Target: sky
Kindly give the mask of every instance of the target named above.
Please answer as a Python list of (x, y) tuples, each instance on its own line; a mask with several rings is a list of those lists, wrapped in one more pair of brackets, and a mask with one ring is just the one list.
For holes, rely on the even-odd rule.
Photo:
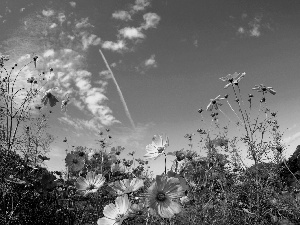
[[(210, 119), (210, 112), (203, 111), (203, 116), (208, 122), (204, 125), (198, 112), (199, 107), (205, 110), (211, 99), (228, 94), (232, 105), (236, 107), (232, 90), (223, 88), (225, 84), (219, 78), (235, 72), (246, 73), (240, 84), (245, 101), (249, 92), (259, 99), (253, 105), (252, 113), (257, 114), (260, 95), (251, 89), (257, 84), (263, 84), (274, 88), (276, 95), (267, 95), (267, 102), (272, 111), (277, 112), (279, 124), (284, 132), (283, 140), (286, 145), (285, 155), (290, 156), (300, 142), (299, 103), (300, 69), (299, 65), (300, 55), (300, 1), (294, 0), (165, 0), (94, 0), (69, 1), (23, 0), (1, 0), (0, 19), (0, 53), (10, 55), (10, 60), (7, 65), (25, 65), (34, 54), (39, 56), (36, 70), (32, 65), (26, 67), (16, 83), (17, 87), (23, 87), (31, 76), (38, 77), (38, 72), (46, 71), (45, 77), (47, 82), (41, 91), (56, 87), (55, 94), (61, 102), (67, 93), (71, 100), (66, 112), (61, 111), (59, 104), (50, 109), (49, 105), (41, 110), (45, 113), (52, 111), (49, 122), (49, 132), (54, 135), (55, 139), (47, 156), (51, 158), (47, 165), (50, 170), (62, 170), (65, 165), (66, 147), (70, 151), (73, 146), (97, 147), (98, 133), (109, 127), (113, 146), (125, 146), (124, 158), (131, 150), (136, 152), (135, 158), (144, 157), (146, 145), (150, 144), (154, 134), (163, 134), (169, 136), (170, 144), (166, 152), (188, 148), (189, 141), (183, 136), (188, 133), (195, 133), (193, 149), (199, 151), (197, 141), (197, 129), (206, 127)], [(164, 171), (164, 159), (162, 157), (148, 164), (155, 174)], [(225, 103), (223, 110), (233, 120), (235, 115)], [(170, 168), (173, 157), (168, 155), (167, 167)], [(113, 73), (114, 78), (107, 69), (105, 59)], [(220, 115), (219, 121), (226, 120), (225, 116)], [(62, 142), (66, 136), (68, 143)], [(101, 56), (99, 49), (106, 59)]]

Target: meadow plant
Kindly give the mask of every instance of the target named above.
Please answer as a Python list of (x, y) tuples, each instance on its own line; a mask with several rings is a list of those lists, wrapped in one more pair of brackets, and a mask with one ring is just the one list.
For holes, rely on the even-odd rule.
[[(135, 158), (135, 152), (129, 152), (129, 157), (123, 158), (125, 148), (111, 142), (112, 136), (108, 128), (99, 132), (98, 148), (76, 147), (66, 137), (61, 141), (67, 145), (65, 161), (66, 169), (62, 171), (49, 171), (42, 166), (43, 161), (50, 159), (45, 155), (53, 139), (50, 135), (43, 141), (41, 132), (46, 129), (47, 117), (41, 111), (42, 107), (55, 106), (59, 101), (54, 93), (55, 89), (47, 87), (33, 76), (27, 79), (29, 87), (21, 102), (15, 102), (16, 96), (21, 90), (15, 90), (15, 82), (24, 67), (17, 74), (13, 73), (16, 65), (9, 71), (4, 67), (9, 58), (3, 55), (0, 59), (1, 71), (7, 74), (4, 78), (1, 74), (1, 152), (1, 184), (0, 212), (1, 224), (96, 224), (100, 225), (145, 224), (300, 224), (299, 164), (300, 146), (288, 162), (283, 158), (284, 146), (276, 117), (278, 112), (271, 112), (267, 105), (269, 94), (276, 95), (275, 90), (262, 84), (254, 86), (253, 91), (259, 91), (257, 110), (254, 94), (247, 94), (247, 101), (244, 100), (240, 84), (246, 73), (236, 73), (220, 78), (225, 83), (225, 90), (232, 89), (231, 93), (211, 99), (206, 109), (210, 116), (209, 122), (204, 119), (205, 110), (198, 109), (202, 124), (196, 133), (188, 133), (183, 137), (188, 141), (187, 148), (169, 149), (169, 138), (161, 135), (153, 135), (152, 143), (146, 146), (144, 159)], [(148, 160), (155, 160), (164, 154), (165, 159), (164, 171), (153, 178), (148, 168)], [(248, 168), (242, 158), (243, 149), (247, 150), (247, 157), (255, 163)], [(66, 112), (66, 108), (70, 101), (69, 95), (65, 94), (61, 107), (62, 111)], [(39, 95), (39, 90), (45, 90), (39, 104), (32, 104)], [(167, 170), (167, 157), (174, 157), (171, 168)], [(40, 116), (35, 117), (29, 111), (34, 106)], [(36, 55), (30, 63), (36, 64), (38, 59)], [(22, 123), (24, 132), (17, 132)], [(199, 147), (195, 147), (196, 139), (200, 139), (198, 143)]]

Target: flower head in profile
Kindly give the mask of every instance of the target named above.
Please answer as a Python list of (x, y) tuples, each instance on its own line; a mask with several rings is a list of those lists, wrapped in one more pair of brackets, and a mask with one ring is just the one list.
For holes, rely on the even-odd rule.
[(105, 206), (103, 212), (103, 213), (105, 217), (98, 219), (97, 224), (100, 225), (121, 225), (124, 220), (129, 216), (130, 208), (131, 204), (129, 200), (127, 195), (123, 195), (125, 196), (120, 196), (116, 198), (115, 203), (116, 204), (110, 203), (111, 204)]
[(207, 111), (212, 111), (214, 109), (218, 110), (220, 105), (221, 107), (222, 105), (223, 104), (219, 101), (226, 99), (224, 98), (220, 98), (221, 95), (218, 96), (214, 99), (210, 99), (210, 102), (208, 106), (207, 107)]
[(89, 194), (89, 193), (93, 193), (97, 192), (98, 189), (102, 187), (105, 181), (105, 178), (100, 174), (96, 175), (96, 173), (94, 172), (88, 172), (86, 176), (86, 178), (79, 176), (76, 181), (76, 186), (77, 190), (83, 193), (84, 195), (85, 196)]
[(169, 178), (165, 175), (157, 175), (155, 181), (148, 189), (148, 193), (146, 194), (147, 198), (147, 203), (150, 208), (156, 211), (157, 214), (164, 218), (170, 218), (181, 211), (180, 204), (176, 201), (184, 195), (184, 190), (180, 184), (179, 179), (173, 177), (169, 177)]
[(117, 192), (118, 195), (128, 194), (130, 193), (138, 190), (144, 186), (144, 183), (142, 179), (136, 178), (134, 178), (130, 180), (129, 179), (125, 179), (117, 181), (114, 182), (112, 186), (111, 186), (113, 190)]
[(69, 103), (70, 102), (69, 93), (67, 93), (64, 98), (64, 100), (62, 100), (61, 109), (62, 111), (66, 112), (67, 110), (67, 106)]
[(272, 87), (266, 87), (265, 85), (261, 84), (259, 85), (255, 85), (255, 87), (251, 89), (256, 90), (259, 92), (267, 93), (268, 92), (274, 95), (276, 94), (276, 93), (275, 89), (274, 91)]
[(47, 104), (49, 100), (49, 103), (51, 107), (55, 106), (57, 102), (59, 102), (57, 98), (51, 93), (52, 91), (52, 89), (48, 89), (50, 90), (46, 91), (42, 99), (41, 100), (44, 105), (48, 105)]
[(147, 145), (146, 148), (147, 153), (144, 156), (145, 158), (150, 159), (156, 159), (161, 155), (165, 153), (165, 149), (169, 146), (169, 140), (167, 136), (165, 141), (160, 134), (159, 136), (155, 135), (154, 136), (152, 139), (152, 144)]
[(85, 161), (84, 163), (84, 158), (79, 156), (79, 155), (74, 153), (73, 151), (72, 153), (68, 153), (65, 159), (66, 165), (69, 169), (70, 170), (75, 172), (76, 171), (81, 171), (79, 170), (83, 169), (84, 165)]
[(219, 78), (223, 81), (226, 82), (227, 82), (229, 83), (224, 86), (225, 89), (229, 87), (229, 86), (234, 84), (238, 84), (243, 77), (244, 77), (246, 73), (245, 72), (243, 73), (239, 73), (235, 72), (234, 74), (228, 74), (227, 76)]

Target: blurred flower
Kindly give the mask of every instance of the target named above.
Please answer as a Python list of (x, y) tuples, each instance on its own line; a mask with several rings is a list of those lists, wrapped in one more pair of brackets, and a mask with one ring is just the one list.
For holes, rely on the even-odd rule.
[(112, 147), (110, 153), (108, 154), (111, 154), (120, 155), (121, 153), (125, 148), (121, 146), (116, 146), (118, 147)]
[(111, 187), (116, 191), (118, 195), (128, 194), (132, 192), (136, 191), (144, 186), (144, 183), (142, 179), (136, 178), (131, 179), (133, 180), (125, 179), (117, 181), (115, 181)]
[(266, 87), (265, 85), (261, 84), (259, 85), (255, 85), (255, 87), (251, 89), (256, 90), (259, 92), (267, 93), (268, 92), (274, 95), (276, 94), (276, 90), (275, 92), (272, 87)]
[(128, 167), (132, 166), (133, 162), (133, 160), (129, 160), (123, 159), (123, 165), (127, 167)]
[(72, 153), (68, 153), (65, 159), (66, 165), (71, 171), (81, 171), (79, 170), (83, 169), (84, 165), (84, 158), (80, 157), (78, 154), (74, 154), (72, 151)]
[(118, 163), (113, 163), (111, 166), (111, 171), (112, 173), (117, 172), (125, 172), (125, 168), (122, 164)]
[(33, 83), (34, 81), (34, 77), (29, 78), (27, 79), (27, 83)]
[(97, 192), (98, 189), (102, 187), (105, 181), (105, 178), (100, 174), (96, 175), (96, 173), (94, 172), (88, 172), (86, 176), (86, 178), (82, 177), (81, 176), (77, 178), (76, 183), (76, 187), (80, 192), (84, 192), (84, 196), (88, 195), (89, 193), (93, 193)]
[(215, 146), (218, 147), (218, 146), (223, 147), (228, 147), (228, 141), (229, 143), (228, 139), (227, 139), (224, 137), (218, 137), (220, 138), (216, 138), (214, 141)]
[(48, 89), (50, 90), (46, 91), (42, 99), (41, 100), (44, 105), (46, 105), (48, 102), (48, 100), (51, 107), (55, 106), (57, 102), (59, 102), (55, 96), (51, 93), (52, 89)]
[(213, 109), (213, 108), (217, 110), (219, 109), (217, 108), (223, 104), (219, 101), (224, 99), (225, 98), (220, 98), (221, 95), (220, 95), (218, 96), (214, 99), (211, 99), (209, 105), (207, 107), (207, 111), (212, 111)]
[(229, 74), (225, 77), (221, 77), (220, 79), (225, 82), (227, 82), (229, 83), (224, 86), (225, 89), (229, 87), (229, 86), (234, 84), (238, 84), (243, 77), (244, 77), (246, 73), (245, 72), (240, 74), (240, 73), (235, 72), (234, 74)]
[(155, 136), (152, 139), (152, 144), (147, 145), (146, 148), (147, 153), (144, 156), (145, 158), (150, 159), (155, 159), (159, 157), (161, 155), (165, 153), (165, 149), (169, 146), (169, 140), (167, 136), (165, 142), (160, 134), (159, 136), (155, 135), (153, 135)]
[(184, 192), (182, 187), (178, 179), (173, 177), (169, 178), (164, 175), (160, 175), (162, 176), (157, 175), (156, 177), (156, 181), (148, 188), (148, 193), (146, 194), (147, 198), (147, 202), (150, 208), (156, 211), (161, 217), (166, 218), (171, 218), (175, 214), (180, 212), (181, 210), (180, 204), (172, 200), (175, 200), (183, 196)]
[(105, 217), (98, 219), (97, 224), (100, 225), (121, 225), (123, 221), (124, 220), (128, 217), (131, 204), (129, 200), (127, 195), (123, 195), (125, 196), (120, 196), (116, 198), (115, 203), (116, 204), (110, 203), (111, 204), (105, 206), (103, 212), (103, 213)]

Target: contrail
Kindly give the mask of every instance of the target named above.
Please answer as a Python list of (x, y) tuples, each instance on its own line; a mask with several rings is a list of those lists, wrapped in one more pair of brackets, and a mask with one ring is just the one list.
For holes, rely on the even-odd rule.
[(128, 117), (130, 121), (133, 128), (135, 129), (135, 126), (129, 111), (126, 103), (120, 88), (118, 84), (110, 67), (104, 55), (101, 50), (100, 48), (99, 51), (106, 65), (106, 66), (111, 74), (114, 82), (117, 88), (119, 95), (124, 107), (126, 114)]

